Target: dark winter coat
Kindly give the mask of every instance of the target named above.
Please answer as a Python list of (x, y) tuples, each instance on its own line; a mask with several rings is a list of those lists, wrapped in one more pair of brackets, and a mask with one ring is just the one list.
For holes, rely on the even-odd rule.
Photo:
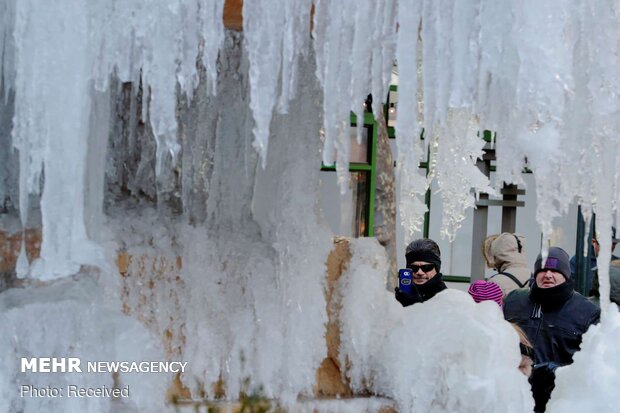
[[(563, 283), (551, 288), (541, 288), (534, 282), (531, 289), (520, 289), (514, 291), (505, 298), (504, 315), (506, 320), (516, 323), (523, 329), (533, 346), (535, 362), (530, 380), (535, 404), (534, 413), (544, 413), (547, 403), (555, 386), (555, 367), (573, 363), (573, 353), (579, 350), (583, 334), (587, 331), (590, 325), (598, 322), (600, 318), (600, 310), (583, 296), (574, 291), (574, 282), (570, 278)], [(566, 277), (569, 271), (567, 262), (562, 265), (555, 263), (553, 267)], [(540, 255), (535, 264), (535, 271), (540, 268)], [(562, 260), (562, 254), (554, 251), (558, 260)]]
[(526, 288), (513, 291), (506, 297), (504, 307), (504, 315), (506, 320), (518, 324), (524, 331), (533, 345), (535, 359), (535, 363), (553, 362), (559, 365), (564, 365), (572, 363), (574, 353), (578, 350), (581, 343), (582, 336), (592, 324), (598, 323), (600, 316), (600, 310), (583, 296), (573, 290), (573, 284), (570, 280), (555, 287), (543, 289), (534, 284), (531, 290)]
[[(617, 260), (612, 261), (609, 268), (610, 286), (610, 300), (614, 303), (620, 307), (620, 260), (616, 259)], [(590, 300), (600, 307), (600, 295), (599, 288), (598, 271), (596, 271), (594, 276), (593, 283)]]
[[(590, 263), (587, 270), (586, 275), (586, 279), (585, 292), (591, 294), (589, 295), (594, 295), (594, 290), (598, 288), (598, 286), (594, 284), (594, 279), (598, 278), (597, 273), (597, 259), (594, 253), (594, 249), (591, 245), (590, 250)], [(576, 256), (572, 256), (570, 262), (571, 276), (573, 280), (576, 278)], [(612, 254), (611, 260), (617, 260), (620, 258)], [(583, 258), (587, 260), (587, 256)]]

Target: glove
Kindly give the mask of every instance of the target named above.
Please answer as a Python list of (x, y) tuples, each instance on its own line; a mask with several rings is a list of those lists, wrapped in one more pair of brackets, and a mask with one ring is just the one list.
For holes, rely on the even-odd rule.
[(411, 294), (400, 291), (398, 287), (396, 287), (395, 290), (395, 297), (398, 302), (404, 307), (412, 305), (416, 303), (422, 302), (422, 300), (419, 294)]
[(544, 362), (533, 366), (532, 376), (530, 378), (533, 396), (535, 403), (535, 412), (544, 412), (546, 405), (555, 386), (555, 371), (559, 364), (552, 362)]

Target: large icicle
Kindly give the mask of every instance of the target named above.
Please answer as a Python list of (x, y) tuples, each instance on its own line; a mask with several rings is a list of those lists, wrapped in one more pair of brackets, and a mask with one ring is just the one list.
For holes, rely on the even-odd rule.
[(420, 128), (418, 116), (418, 34), (421, 18), (420, 4), (415, 0), (401, 0), (399, 4), (398, 13), (400, 25), (397, 46), (397, 58), (399, 74), (398, 97), (398, 103), (399, 107), (396, 125), (398, 155), (397, 166), (397, 172), (399, 180), (399, 211), (401, 223), (405, 231), (405, 242), (409, 242), (412, 238), (414, 233), (420, 231), (420, 224), (427, 209), (422, 198), (428, 187), (428, 182), (421, 174), (419, 168), (419, 162), (423, 159), (424, 153), (420, 139)]
[(300, 55), (307, 53), (310, 19), (311, 0), (290, 2), (277, 6), (266, 0), (248, 0), (243, 2), (243, 25), (250, 65), (250, 88), (251, 92), (250, 103), (255, 122), (253, 145), (260, 155), (263, 169), (266, 164), (270, 127), (273, 111), (277, 104), (278, 113), (288, 112), (288, 102), (293, 98), (296, 85), (297, 69)]
[[(346, 193), (349, 182), (350, 124), (348, 115), (352, 112), (356, 114), (358, 125), (362, 124), (365, 110), (363, 104), (366, 97), (371, 91), (380, 95), (373, 98), (375, 110), (381, 110), (381, 104), (385, 99), (394, 53), (393, 41), (396, 28), (394, 16), (397, 5), (394, 1), (386, 1), (372, 2), (367, 0), (361, 1), (328, 2), (319, 0), (315, 3), (316, 9), (314, 17), (314, 34), (317, 65), (317, 76), (325, 92), (323, 103), (325, 140), (323, 154), (323, 162), (327, 165), (333, 165), (335, 160), (341, 193)], [(361, 128), (357, 128), (358, 142), (361, 135)], [(371, 76), (375, 77), (374, 83)]]
[(250, 105), (254, 118), (255, 126), (253, 130), (254, 136), (253, 145), (261, 157), (262, 167), (266, 166), (269, 132), (273, 110), (277, 99), (276, 92), (282, 62), (280, 57), (282, 28), (285, 22), (283, 13), (284, 7), (275, 7), (262, 0), (248, 0), (243, 2), (243, 20), (245, 39), (249, 56), (250, 68)]
[(446, 126), (440, 130), (440, 136), (436, 154), (436, 176), (442, 200), (443, 209), (441, 231), (442, 236), (453, 242), (456, 232), (465, 218), (466, 210), (475, 206), (475, 201), (480, 192), (495, 194), (494, 189), (489, 186), (489, 180), (476, 166), (476, 159), (482, 158), (484, 142), (478, 135), (478, 126), (467, 109), (450, 109), (447, 115)]
[(374, 6), (375, 21), (371, 47), (372, 55), (372, 66), (371, 75), (373, 103), (373, 113), (376, 119), (382, 115), (384, 102), (388, 92), (389, 83), (391, 79), (391, 73), (396, 55), (397, 31), (397, 16), (398, 8), (396, 0), (375, 1)]
[(310, 20), (311, 0), (300, 0), (296, 1), (288, 1), (284, 3), (285, 21), (282, 42), (282, 71), (280, 79), (280, 90), (277, 107), (278, 113), (288, 113), (288, 106), (290, 101), (295, 98), (295, 94), (298, 84), (298, 68), (301, 56), (307, 56), (310, 42)]
[[(142, 79), (146, 87), (145, 94), (149, 100), (149, 115), (157, 145), (156, 174), (160, 175), (165, 168), (169, 168), (175, 161), (180, 148), (176, 138), (176, 95), (177, 81), (193, 83), (192, 77), (195, 76), (195, 58), (191, 69), (187, 75), (188, 80), (179, 75), (179, 66), (175, 58), (185, 61), (182, 54), (183, 50), (182, 36), (184, 24), (181, 13), (182, 6), (180, 0), (172, 0), (164, 7), (159, 7), (154, 15), (144, 14), (139, 24), (139, 29), (135, 36), (146, 45), (142, 58)], [(181, 87), (188, 87), (182, 83)]]
[[(41, 200), (44, 241), (41, 248), (41, 256), (32, 269), (33, 276), (42, 279), (50, 279), (78, 272), (80, 264), (99, 262), (102, 256), (94, 244), (88, 241), (84, 221), (84, 183), (87, 133), (90, 108), (89, 98), (91, 49), (89, 43), (89, 32), (87, 4), (84, 0), (69, 0), (62, 10), (55, 4), (40, 4), (35, 1), (24, 0), (17, 3), (17, 17), (15, 28), (17, 42), (16, 59), (16, 86), (14, 144), (20, 151), (20, 182), (27, 184), (20, 188), (20, 199), (25, 200), (28, 192), (37, 192), (43, 173), (45, 185)], [(25, 210), (28, 205), (21, 205)]]
[(351, 66), (341, 58), (353, 50), (353, 22), (350, 16), (355, 16), (355, 11), (350, 1), (339, 3), (318, 0), (315, 4), (316, 8), (314, 19), (314, 34), (317, 65), (317, 76), (325, 93), (323, 104), (324, 128), (325, 139), (323, 153), (323, 163), (327, 165), (333, 165), (335, 160), (341, 195), (347, 191), (349, 180), (348, 170), (350, 146), (350, 125), (349, 117), (350, 109), (349, 92), (351, 85)]
[[(106, 110), (105, 105), (93, 106), (94, 88), (103, 91), (107, 88), (110, 74), (114, 71), (122, 81), (130, 81), (137, 85), (141, 77), (145, 97), (149, 103), (143, 105), (143, 119), (149, 119), (157, 142), (156, 174), (164, 176), (171, 167), (180, 148), (176, 138), (177, 87), (191, 98), (198, 81), (196, 63), (200, 50), (212, 83), (217, 73), (215, 66), (223, 32), (222, 16), (223, 0), (209, 8), (198, 1), (157, 3), (153, 8), (143, 0), (89, 2), (78, 0), (65, 0), (51, 8), (29, 0), (2, 1), (2, 76), (7, 90), (14, 87), (16, 93), (13, 135), (13, 144), (20, 152), (20, 212), (23, 224), (28, 220), (28, 194), (42, 192), (43, 241), (40, 260), (32, 272), (33, 276), (47, 279), (75, 273), (81, 264), (102, 264), (100, 249), (88, 240), (84, 220), (86, 155), (88, 151), (89, 122), (98, 118), (92, 113), (98, 106)], [(29, 272), (23, 246), (17, 272), (22, 276)], [(88, 195), (91, 200), (102, 199), (91, 191)], [(105, 139), (105, 134), (99, 133), (94, 139)], [(100, 146), (98, 141), (90, 140), (94, 148)]]
[(224, 35), (223, 12), (225, 0), (199, 0), (198, 14), (201, 34), (201, 39), (202, 61), (207, 73), (208, 92), (216, 94), (215, 82), (217, 79), (217, 62), (219, 53), (224, 41)]

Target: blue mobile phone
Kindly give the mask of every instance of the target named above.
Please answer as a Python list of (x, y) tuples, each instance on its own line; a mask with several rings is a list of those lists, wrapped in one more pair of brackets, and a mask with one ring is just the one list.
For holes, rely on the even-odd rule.
[(400, 291), (405, 293), (412, 294), (412, 270), (410, 269), (400, 269), (399, 272), (399, 289)]

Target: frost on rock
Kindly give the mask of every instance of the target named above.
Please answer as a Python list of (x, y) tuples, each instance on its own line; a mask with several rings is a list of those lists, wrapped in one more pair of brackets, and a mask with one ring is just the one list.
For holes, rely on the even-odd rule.
[(524, 412), (533, 410), (533, 403), (527, 378), (517, 369), (520, 361), (519, 340), (514, 329), (504, 320), (500, 308), (493, 302), (475, 303), (468, 294), (451, 288), (441, 293), (428, 302), (404, 308), (395, 300), (393, 294), (384, 288), (388, 267), (384, 251), (374, 239), (358, 239), (351, 242), (352, 258), (348, 269), (339, 280), (338, 290), (341, 295), (341, 335), (340, 358), (350, 366), (346, 373), (355, 391), (370, 390), (374, 393), (391, 398), (396, 402), (399, 412), (496, 412), (499, 405), (506, 412)]
[[(323, 288), (325, 261), (331, 247), (331, 235), (319, 218), (317, 206), (319, 170), (319, 108), (313, 103), (320, 96), (310, 59), (299, 66), (298, 77), (299, 97), (290, 102), (288, 115), (274, 115), (272, 122), (271, 145), (266, 168), (262, 168), (251, 146), (250, 114), (246, 98), (248, 77), (243, 65), (222, 76), (218, 95), (234, 98), (234, 110), (222, 109), (218, 127), (223, 131), (215, 146), (215, 163), (209, 185), (211, 189), (207, 200), (208, 220), (202, 225), (178, 227), (179, 243), (182, 247), (182, 276), (187, 289), (183, 358), (195, 361), (182, 379), (194, 395), (204, 393), (214, 398), (212, 386), (219, 382), (224, 383), (226, 399), (235, 399), (240, 391), (259, 391), (268, 398), (276, 398), (285, 406), (294, 406), (298, 395), (311, 395), (317, 369), (326, 354), (324, 331), (327, 318)], [(238, 57), (226, 55), (223, 63), (233, 65)], [(310, 145), (297, 145), (296, 140), (307, 141)]]

